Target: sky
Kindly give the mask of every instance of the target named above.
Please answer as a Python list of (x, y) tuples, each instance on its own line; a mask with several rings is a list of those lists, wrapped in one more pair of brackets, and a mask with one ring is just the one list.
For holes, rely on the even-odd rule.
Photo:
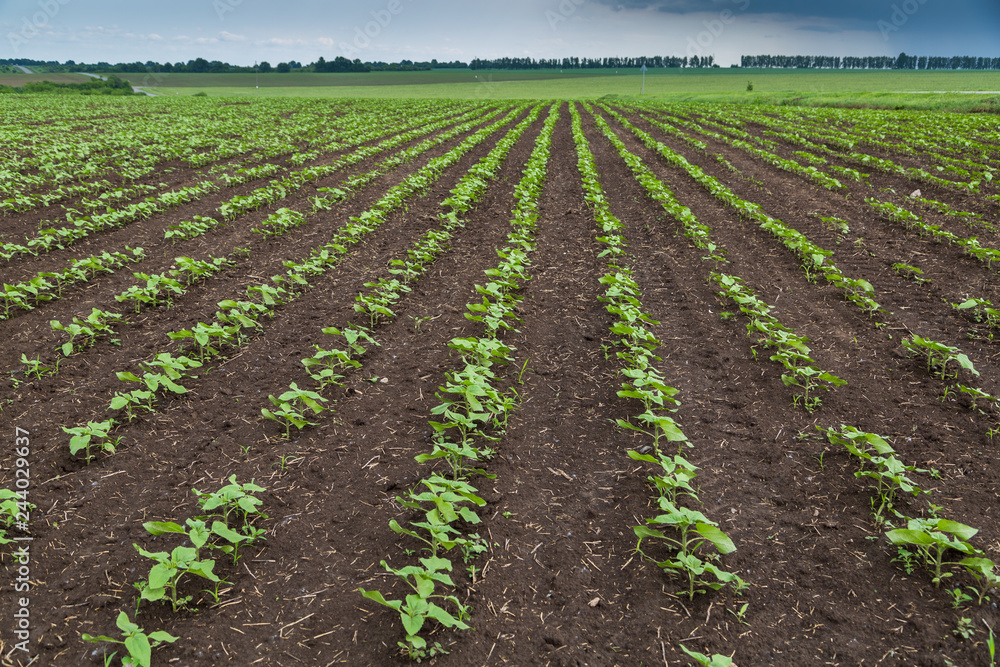
[(446, 61), (504, 57), (713, 56), (723, 66), (739, 62), (740, 55), (912, 55), (1000, 57), (1000, 0), (575, 0), (465, 0), (325, 0), (171, 0), (167, 2), (104, 0), (0, 0), (0, 58), (93, 62), (183, 62), (200, 57), (241, 65), (294, 60), (307, 64), (321, 56), (329, 60), (340, 55), (365, 61), (432, 60)]

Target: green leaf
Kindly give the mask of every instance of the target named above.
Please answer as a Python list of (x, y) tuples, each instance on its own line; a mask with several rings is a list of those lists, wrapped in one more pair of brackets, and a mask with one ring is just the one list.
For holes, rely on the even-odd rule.
[(124, 644), (130, 655), (137, 661), (134, 667), (150, 667), (151, 663), (151, 648), (148, 637), (140, 633), (125, 639)]
[(176, 568), (160, 562), (151, 569), (148, 578), (149, 586), (144, 590), (154, 589), (163, 589), (172, 578), (176, 572)]
[(427, 616), (433, 618), (446, 627), (456, 627), (460, 629), (469, 629), (468, 625), (456, 618), (445, 610), (434, 603), (430, 603), (427, 612)]
[(148, 635), (149, 639), (154, 643), (154, 646), (161, 643), (172, 643), (178, 640), (179, 637), (170, 635), (167, 631), (155, 631)]
[(144, 529), (152, 535), (175, 534), (186, 534), (187, 531), (181, 526), (172, 522), (147, 522), (143, 524)]
[(717, 527), (709, 524), (700, 523), (695, 525), (695, 530), (703, 537), (710, 541), (717, 549), (722, 554), (728, 554), (736, 551), (735, 545), (727, 535)]
[(402, 600), (391, 600), (393, 601), (386, 600), (380, 592), (375, 590), (367, 591), (362, 588), (357, 589), (360, 591), (363, 597), (378, 602), (378, 603), (391, 608), (397, 611), (399, 611), (402, 604)]
[(922, 531), (906, 529), (898, 529), (886, 532), (886, 536), (894, 545), (916, 545), (925, 546), (934, 544), (935, 540), (929, 535)]
[(976, 528), (950, 520), (943, 519), (937, 522), (936, 528), (941, 531), (947, 532), (957, 536), (961, 539), (967, 541), (973, 537), (980, 531)]

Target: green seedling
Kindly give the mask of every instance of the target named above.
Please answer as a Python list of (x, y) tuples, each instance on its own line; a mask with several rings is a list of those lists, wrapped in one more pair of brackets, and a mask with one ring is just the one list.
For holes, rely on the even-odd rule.
[(930, 283), (930, 280), (922, 277), (923, 271), (916, 267), (902, 263), (897, 263), (892, 265), (893, 270), (902, 277), (911, 279), (918, 283)]
[(697, 467), (679, 455), (670, 457), (659, 454), (655, 456), (628, 451), (628, 455), (631, 459), (659, 465), (663, 472), (663, 475), (653, 475), (648, 478), (657, 490), (661, 497), (676, 505), (681, 495), (685, 495), (692, 499), (697, 501), (697, 494), (691, 484), (697, 476)]
[(938, 377), (943, 380), (957, 377), (958, 371), (948, 374), (948, 365), (953, 362), (977, 376), (979, 372), (975, 369), (970, 359), (956, 347), (952, 347), (914, 334), (911, 338), (902, 340), (902, 344), (910, 353), (925, 357), (927, 361), (927, 369), (929, 373), (937, 369)]
[(415, 460), (420, 463), (426, 463), (437, 460), (444, 460), (451, 470), (452, 480), (467, 479), (475, 474), (482, 475), (490, 479), (495, 479), (495, 475), (488, 474), (484, 469), (473, 467), (476, 462), (491, 459), (494, 454), (492, 449), (475, 447), (469, 442), (454, 443), (446, 439), (442, 434), (434, 439), (432, 452), (416, 456)]
[(168, 336), (173, 340), (182, 340), (193, 339), (198, 347), (200, 360), (202, 364), (213, 356), (219, 354), (219, 350), (212, 346), (213, 339), (221, 344), (233, 344), (240, 327), (236, 326), (223, 326), (215, 323), (208, 325), (199, 322), (190, 330), (183, 330), (176, 332), (169, 332)]
[(20, 523), (25, 521), (24, 516), (35, 508), (35, 504), (27, 503), (23, 497), (15, 491), (7, 489), (0, 489), (0, 545), (12, 543), (14, 540), (7, 538), (6, 531)]
[[(485, 501), (476, 494), (476, 489), (463, 480), (449, 480), (436, 474), (420, 482), (428, 490), (421, 492), (412, 489), (405, 497), (396, 497), (397, 502), (409, 509), (424, 512), (424, 521), (411, 522), (412, 529), (403, 527), (394, 519), (390, 521), (390, 528), (398, 534), (408, 535), (426, 544), (433, 558), (437, 558), (440, 549), (449, 551), (457, 546), (464, 546), (470, 542), (452, 524), (460, 519), (472, 525), (481, 523), (480, 518), (465, 504), (470, 503), (477, 507), (485, 506)], [(429, 510), (423, 504), (430, 504)], [(426, 535), (416, 531), (424, 531)]]
[(139, 314), (144, 307), (154, 307), (164, 303), (171, 306), (173, 297), (185, 294), (185, 287), (178, 281), (163, 274), (157, 274), (151, 275), (139, 272), (132, 274), (138, 279), (145, 282), (145, 286), (134, 286), (114, 298), (119, 302), (132, 301), (135, 306), (135, 312)]
[(296, 383), (291, 383), (288, 390), (276, 399), (272, 394), (268, 397), (275, 409), (271, 410), (265, 408), (261, 410), (262, 416), (266, 419), (278, 422), (284, 426), (286, 439), (290, 439), (292, 426), (301, 430), (308, 425), (317, 425), (307, 420), (303, 413), (309, 408), (315, 415), (327, 410), (320, 403), (328, 402), (327, 399), (315, 392), (299, 389)]
[[(404, 650), (410, 659), (423, 660), (445, 652), (439, 644), (429, 648), (426, 639), (419, 635), (428, 619), (434, 619), (447, 628), (470, 629), (464, 621), (469, 610), (453, 595), (435, 594), (435, 588), (439, 584), (453, 588), (454, 584), (448, 572), (452, 571), (452, 563), (445, 558), (420, 558), (421, 566), (409, 566), (398, 570), (392, 568), (383, 560), (381, 564), (385, 570), (405, 582), (414, 592), (406, 596), (405, 600), (386, 600), (380, 592), (360, 589), (362, 596), (399, 612), (406, 636), (405, 642), (399, 642), (400, 648)], [(457, 610), (457, 617), (437, 603), (453, 605)]]
[[(221, 580), (214, 573), (215, 561), (211, 559), (199, 560), (199, 551), (207, 542), (212, 532), (200, 521), (188, 520), (189, 530), (170, 522), (149, 522), (143, 525), (153, 535), (176, 533), (186, 535), (191, 543), (191, 547), (179, 546), (174, 548), (172, 552), (148, 552), (136, 545), (132, 545), (141, 555), (156, 562), (150, 572), (146, 581), (140, 584), (141, 600), (152, 601), (169, 600), (174, 612), (189, 605), (192, 600), (191, 596), (178, 597), (177, 588), (185, 576), (189, 574), (203, 578), (215, 583)], [(221, 528), (225, 528), (224, 524), (217, 522)]]
[(187, 286), (189, 286), (198, 281), (203, 280), (225, 269), (234, 265), (232, 261), (222, 258), (209, 257), (209, 261), (196, 260), (186, 257), (177, 257), (174, 261), (179, 268), (171, 271), (171, 275), (183, 278)]
[[(137, 625), (133, 623), (126, 612), (120, 612), (117, 618), (117, 626), (121, 630), (123, 639), (116, 639), (105, 636), (93, 636), (85, 633), (81, 636), (83, 641), (95, 643), (109, 642), (123, 645), (128, 654), (122, 658), (122, 664), (127, 667), (151, 667), (151, 661), (152, 649), (156, 648), (162, 644), (175, 642), (180, 637), (175, 637), (164, 631), (157, 631), (147, 634)], [(114, 652), (111, 656), (112, 659), (118, 652)]]
[[(96, 336), (91, 328), (75, 319), (72, 323), (64, 326), (57, 320), (51, 320), (50, 327), (55, 331), (62, 331), (70, 336), (70, 340), (63, 344), (60, 348), (64, 356), (68, 357), (75, 352), (91, 347)], [(77, 342), (78, 338), (83, 339), (84, 343)]]
[(22, 353), (21, 358), (21, 363), (26, 366), (24, 373), (29, 377), (36, 379), (40, 379), (47, 376), (57, 374), (59, 365), (61, 360), (57, 359), (55, 367), (49, 366), (43, 363), (38, 355), (33, 359), (29, 359), (26, 355)]
[(331, 385), (343, 386), (340, 380), (344, 378), (342, 371), (351, 368), (361, 368), (361, 362), (353, 358), (348, 351), (336, 349), (326, 350), (317, 345), (313, 347), (317, 350), (313, 357), (302, 359), (302, 363), (310, 373), (310, 377), (319, 383), (320, 391)]
[(750, 603), (744, 603), (737, 612), (731, 609), (726, 610), (733, 615), (734, 615), (740, 624), (748, 626), (750, 625), (746, 620), (746, 614)]
[(104, 451), (110, 454), (114, 454), (118, 445), (120, 444), (121, 438), (112, 438), (109, 434), (115, 423), (113, 419), (102, 422), (89, 422), (86, 426), (71, 428), (62, 427), (63, 431), (72, 436), (70, 443), (70, 452), (72, 456), (83, 450), (86, 464), (89, 465), (96, 456), (96, 451)]
[(731, 667), (733, 664), (733, 659), (727, 656), (716, 654), (710, 657), (701, 653), (687, 649), (684, 645), (680, 645), (681, 649), (690, 657), (697, 661), (697, 663), (706, 667)]
[[(657, 501), (663, 513), (645, 521), (649, 525), (633, 527), (635, 534), (639, 539), (635, 551), (665, 571), (687, 578), (687, 594), (690, 600), (697, 593), (705, 591), (705, 587), (716, 591), (728, 584), (733, 585), (738, 592), (747, 586), (737, 575), (724, 571), (711, 562), (715, 556), (703, 561), (695, 552), (704, 545), (710, 544), (722, 555), (734, 552), (736, 547), (717, 525), (700, 512), (679, 506), (662, 497)], [(642, 542), (647, 539), (658, 539), (674, 551), (673, 557), (663, 561), (652, 558), (642, 550)], [(675, 529), (679, 532), (679, 537), (669, 537), (662, 529), (649, 527), (656, 526)], [(712, 580), (706, 575), (712, 575)]]
[(156, 411), (153, 405), (155, 398), (155, 392), (137, 389), (127, 393), (117, 392), (111, 402), (109, 410), (125, 410), (126, 419), (130, 424), (137, 416), (136, 409), (141, 408), (151, 413)]
[(981, 557), (982, 553), (971, 545), (968, 540), (978, 533), (978, 529), (953, 521), (940, 518), (931, 519), (908, 519), (907, 528), (888, 531), (886, 535), (894, 545), (913, 550), (918, 556), (923, 565), (931, 571), (933, 584), (938, 587), (942, 581), (954, 575), (943, 570), (947, 565), (958, 565), (962, 563), (945, 561), (945, 555), (952, 550), (975, 557)]
[(955, 635), (967, 640), (971, 639), (975, 635), (976, 631), (973, 625), (972, 619), (967, 617), (961, 617), (958, 622), (956, 628), (952, 631)]
[(970, 557), (959, 561), (959, 565), (963, 566), (967, 572), (976, 580), (977, 587), (969, 587), (977, 594), (977, 605), (982, 606), (984, 602), (990, 600), (990, 594), (1000, 589), (1000, 576), (994, 570), (996, 565), (992, 560), (982, 557)]
[(269, 518), (259, 510), (263, 501), (253, 495), (267, 491), (252, 481), (245, 484), (238, 483), (234, 474), (229, 479), (229, 484), (212, 493), (204, 493), (192, 488), (192, 491), (198, 498), (198, 502), (201, 509), (209, 515), (197, 518), (206, 519), (214, 515), (221, 516), (228, 526), (234, 517), (238, 517), (242, 524), (240, 530), (246, 535), (246, 544), (251, 544), (263, 531), (257, 533), (251, 522), (254, 517)]
[(949, 591), (952, 598), (951, 602), (954, 609), (958, 609), (967, 602), (970, 602), (974, 599), (964, 591), (959, 585)]

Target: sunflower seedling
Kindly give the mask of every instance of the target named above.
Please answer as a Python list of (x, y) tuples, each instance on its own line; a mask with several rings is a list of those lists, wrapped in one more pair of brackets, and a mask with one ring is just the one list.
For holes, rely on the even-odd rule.
[[(425, 536), (413, 530), (403, 527), (395, 520), (390, 520), (390, 528), (398, 534), (405, 534), (426, 544), (435, 559), (440, 549), (448, 550), (470, 543), (452, 524), (460, 519), (474, 525), (481, 523), (480, 518), (465, 504), (470, 503), (478, 507), (485, 507), (485, 501), (476, 494), (476, 489), (466, 482), (459, 480), (449, 480), (438, 475), (420, 481), (428, 489), (424, 492), (410, 491), (406, 498), (396, 497), (397, 502), (410, 509), (424, 512), (424, 521), (410, 523), (411, 527), (427, 532)], [(424, 503), (430, 503), (430, 510), (423, 507)]]
[(906, 528), (888, 531), (886, 535), (895, 546), (914, 550), (925, 567), (930, 570), (933, 576), (932, 581), (936, 587), (945, 579), (951, 577), (953, 573), (943, 571), (944, 566), (961, 564), (961, 562), (949, 562), (945, 560), (945, 554), (952, 550), (979, 558), (983, 554), (968, 542), (979, 530), (954, 521), (941, 518), (909, 519)]
[(289, 440), (292, 426), (301, 430), (308, 425), (317, 425), (307, 420), (303, 413), (309, 408), (315, 415), (327, 410), (320, 403), (328, 400), (315, 392), (299, 389), (296, 383), (291, 383), (288, 390), (277, 398), (273, 395), (268, 396), (275, 409), (271, 410), (265, 408), (261, 410), (262, 416), (266, 419), (277, 422), (285, 427), (285, 438)]
[(710, 657), (699, 652), (687, 649), (684, 645), (680, 645), (682, 650), (699, 664), (705, 667), (729, 667), (734, 664), (732, 658), (720, 654), (716, 654)]
[[(175, 642), (180, 637), (175, 637), (164, 631), (157, 631), (147, 634), (136, 624), (132, 622), (127, 613), (123, 611), (118, 615), (116, 624), (121, 631), (123, 639), (116, 639), (105, 636), (93, 636), (86, 633), (82, 635), (82, 641), (96, 643), (109, 642), (123, 645), (128, 654), (122, 658), (122, 665), (129, 667), (151, 667), (151, 659), (152, 649), (156, 648), (162, 644)], [(116, 652), (109, 657), (113, 658), (117, 653)]]
[(90, 464), (92, 460), (96, 457), (96, 453), (91, 450), (104, 451), (110, 454), (115, 454), (116, 446), (120, 444), (121, 438), (111, 438), (109, 433), (114, 424), (114, 420), (107, 420), (103, 422), (89, 422), (86, 426), (71, 428), (61, 427), (64, 432), (72, 436), (70, 443), (70, 455), (75, 455), (83, 449), (86, 464)]
[(252, 544), (259, 538), (263, 539), (264, 530), (254, 527), (251, 522), (256, 517), (267, 519), (267, 515), (259, 511), (263, 501), (252, 494), (265, 492), (264, 488), (257, 485), (252, 481), (245, 484), (238, 483), (234, 474), (229, 479), (229, 484), (213, 493), (203, 493), (193, 488), (192, 492), (197, 496), (200, 508), (209, 514), (197, 518), (206, 520), (212, 516), (221, 516), (226, 525), (230, 525), (231, 518), (237, 517), (242, 524), (239, 528), (246, 544)]
[(956, 347), (948, 346), (938, 342), (927, 339), (914, 334), (911, 338), (902, 340), (902, 344), (910, 353), (925, 357), (927, 361), (927, 372), (938, 371), (938, 377), (942, 380), (958, 377), (957, 371), (949, 375), (948, 370), (948, 365), (953, 362), (977, 376), (979, 372), (975, 369), (970, 359)]
[[(730, 583), (738, 592), (747, 586), (737, 575), (724, 571), (712, 562), (718, 558), (714, 555), (703, 561), (695, 552), (703, 545), (710, 544), (722, 555), (733, 553), (737, 549), (728, 536), (701, 512), (678, 506), (661, 496), (658, 507), (665, 513), (647, 520), (647, 526), (634, 526), (634, 532), (639, 539), (635, 550), (645, 558), (653, 562), (663, 570), (672, 572), (687, 579), (687, 596), (693, 600), (695, 593), (704, 592), (703, 586), (716, 591)], [(646, 554), (641, 547), (644, 539), (658, 539), (676, 552), (671, 559), (659, 561)], [(670, 537), (661, 530), (649, 525), (673, 528), (680, 532), (680, 537)], [(713, 575), (710, 580), (707, 575)]]
[[(410, 659), (421, 660), (446, 652), (437, 644), (429, 649), (426, 639), (419, 634), (428, 619), (434, 619), (447, 628), (470, 629), (464, 621), (469, 611), (454, 595), (434, 594), (438, 584), (453, 588), (454, 584), (448, 572), (452, 571), (452, 563), (445, 558), (420, 558), (421, 565), (409, 566), (398, 570), (392, 568), (383, 560), (381, 564), (385, 570), (403, 580), (414, 592), (406, 596), (405, 600), (386, 600), (379, 591), (370, 591), (360, 588), (362, 596), (397, 611), (400, 615), (406, 636), (405, 641), (398, 644), (407, 654)], [(457, 610), (457, 617), (437, 603), (454, 605)]]
[(212, 532), (200, 521), (188, 520), (189, 530), (170, 522), (147, 522), (143, 527), (153, 535), (176, 533), (186, 535), (191, 543), (191, 547), (179, 546), (174, 548), (172, 552), (148, 552), (136, 545), (132, 545), (141, 555), (156, 562), (152, 568), (146, 581), (137, 585), (141, 592), (141, 600), (151, 601), (170, 600), (174, 613), (192, 601), (192, 596), (178, 597), (177, 588), (186, 575), (191, 574), (208, 580), (214, 583), (219, 582), (219, 577), (213, 573), (215, 561), (210, 559), (199, 560), (199, 551), (207, 542)]

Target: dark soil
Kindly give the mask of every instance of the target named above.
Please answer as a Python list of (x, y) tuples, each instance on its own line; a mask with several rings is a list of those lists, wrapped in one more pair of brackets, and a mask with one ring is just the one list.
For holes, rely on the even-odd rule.
[[(501, 380), (522, 398), (487, 468), (497, 478), (473, 480), (487, 504), (476, 529), (490, 544), (471, 572), (456, 558), (457, 595), (472, 608), (473, 633), (437, 629), (432, 637), (451, 652), (431, 661), (439, 665), (685, 665), (680, 647), (734, 656), (737, 665), (989, 665), (986, 627), (1000, 624), (996, 604), (953, 606), (948, 588), (971, 583), (964, 574), (938, 589), (922, 569), (907, 575), (871, 517), (870, 490), (847, 453), (825, 443), (815, 427), (850, 425), (888, 437), (905, 463), (940, 470), (940, 478), (916, 475), (943, 515), (981, 529), (972, 542), (994, 559), (1000, 557), (1000, 529), (991, 523), (999, 489), (991, 430), (998, 418), (970, 409), (967, 398), (940, 397), (945, 386), (899, 345), (910, 332), (962, 348), (982, 375), (960, 379), (997, 395), (1000, 345), (948, 305), (973, 294), (1000, 303), (996, 274), (953, 248), (937, 245), (877, 216), (864, 202), (869, 186), (853, 184), (846, 199), (714, 141), (704, 155), (628, 113), (628, 118), (768, 212), (830, 250), (845, 275), (869, 279), (887, 313), (870, 320), (829, 284), (808, 282), (796, 258), (768, 233), (736, 214), (606, 116), (619, 136), (706, 225), (731, 261), (718, 270), (741, 276), (784, 324), (810, 339), (817, 364), (847, 380), (813, 415), (795, 407), (767, 350), (753, 346), (734, 304), (721, 302), (708, 278), (713, 266), (644, 190), (586, 112), (583, 124), (613, 211), (625, 224), (633, 270), (662, 346), (658, 368), (679, 393), (678, 421), (692, 442), (703, 512), (718, 522), (738, 546), (721, 564), (750, 584), (745, 594), (709, 593), (688, 601), (678, 583), (636, 554), (632, 527), (657, 513), (647, 477), (652, 471), (625, 454), (649, 443), (613, 423), (637, 413), (637, 405), (616, 395), (621, 383), (599, 279), (607, 270), (596, 226), (583, 197), (567, 107), (562, 105), (543, 195), (531, 281), (523, 290), (518, 329), (505, 336), (517, 359)], [(434, 392), (457, 362), (447, 341), (480, 331), (463, 315), (505, 240), (516, 187), (545, 115), (515, 145), (498, 177), (445, 252), (394, 309), (397, 317), (376, 328), (379, 344), (340, 388), (324, 392), (333, 409), (288, 441), (259, 411), (290, 384), (313, 385), (299, 360), (331, 341), (320, 329), (358, 321), (353, 298), (430, 228), (450, 190), (514, 122), (472, 151), (269, 322), (262, 336), (214, 361), (185, 398), (160, 401), (158, 412), (115, 431), (124, 438), (118, 452), (87, 465), (70, 456), (63, 428), (106, 419), (108, 400), (123, 387), (114, 374), (162, 350), (177, 350), (165, 333), (211, 318), (218, 302), (282, 270), (281, 260), (300, 258), (422, 164), (460, 142), (460, 136), (384, 177), (293, 233), (273, 240), (249, 239), (245, 229), (269, 212), (260, 211), (197, 242), (197, 253), (214, 254), (246, 242), (251, 259), (194, 289), (171, 307), (128, 317), (118, 347), (105, 342), (62, 363), (60, 374), (5, 389), (0, 424), (10, 435), (2, 487), (15, 486), (14, 428), (31, 432), (30, 593), (13, 592), (18, 567), (6, 555), (0, 630), (4, 665), (102, 665), (103, 648), (80, 641), (81, 633), (115, 635), (118, 612), (135, 613), (138, 583), (151, 566), (133, 547), (168, 551), (181, 542), (147, 534), (143, 521), (182, 521), (199, 513), (192, 490), (215, 491), (231, 475), (262, 484), (267, 540), (244, 552), (238, 564), (220, 556), (215, 571), (228, 580), (217, 604), (192, 581), (182, 586), (200, 610), (171, 613), (169, 606), (143, 603), (137, 623), (148, 631), (164, 629), (181, 639), (154, 652), (154, 665), (406, 665), (396, 646), (403, 636), (398, 614), (360, 597), (359, 586), (399, 598), (406, 592), (378, 563), (414, 564), (418, 544), (389, 530), (389, 521), (413, 518), (395, 499), (430, 471), (413, 457), (429, 449)], [(50, 354), (58, 342), (47, 322), (85, 314), (131, 284), (126, 274), (106, 278), (0, 326), (10, 344), (0, 368), (15, 371), (21, 352)], [(215, 209), (219, 194), (96, 240), (85, 254), (139, 237), (156, 252), (133, 270), (164, 269), (183, 250), (162, 243), (162, 230), (180, 219)], [(30, 596), (31, 636), (28, 653), (15, 649), (15, 614), (20, 596)], [(933, 190), (933, 197), (974, 211), (996, 210), (985, 198)], [(932, 282), (918, 285), (891, 270), (896, 261), (918, 265)], [(850, 235), (836, 234), (810, 213), (850, 220)], [(926, 500), (906, 498), (900, 510), (925, 514)], [(965, 640), (955, 633), (961, 618), (970, 618), (976, 634)], [(710, 154), (722, 153), (741, 173), (727, 171)], [(301, 205), (312, 189), (281, 205)], [(903, 186), (888, 177), (876, 187)]]

